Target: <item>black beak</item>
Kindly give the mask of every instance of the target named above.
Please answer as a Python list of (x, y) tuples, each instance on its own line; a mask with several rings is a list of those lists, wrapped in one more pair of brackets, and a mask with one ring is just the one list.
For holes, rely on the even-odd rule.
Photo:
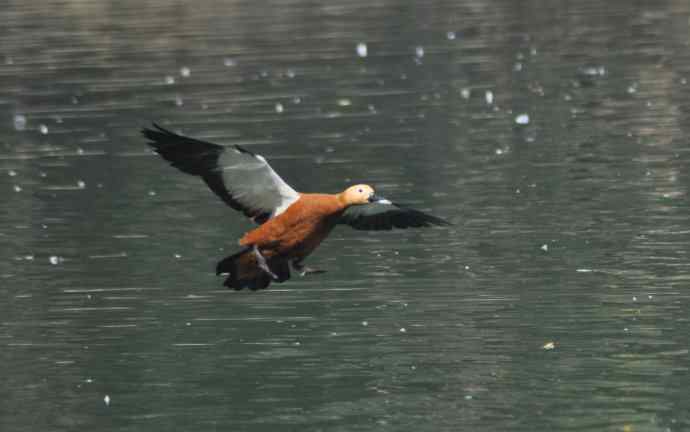
[(370, 203), (380, 201), (385, 201), (385, 199), (373, 193), (369, 196), (368, 200)]

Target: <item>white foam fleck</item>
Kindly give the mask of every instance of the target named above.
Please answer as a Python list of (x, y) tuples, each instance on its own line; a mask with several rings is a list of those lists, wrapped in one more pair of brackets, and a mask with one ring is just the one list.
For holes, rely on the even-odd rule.
[(541, 246), (541, 250), (543, 250), (545, 252), (549, 251), (548, 250), (548, 244), (544, 244)]
[(191, 75), (191, 71), (189, 67), (182, 67), (180, 70), (180, 75), (183, 77), (188, 77)]
[(47, 126), (45, 124), (41, 124), (39, 127), (39, 129), (40, 133), (44, 135), (48, 134), (49, 131)]
[(465, 99), (469, 99), (471, 95), (471, 90), (467, 88), (463, 88), (460, 92), (462, 98)]
[(106, 406), (109, 406), (111, 401), (111, 400), (110, 396), (106, 394), (103, 399), (104, 402)]
[(224, 66), (229, 67), (233, 67), (237, 64), (235, 60), (231, 58), (225, 58), (223, 62)]
[(368, 48), (366, 43), (361, 42), (357, 44), (356, 49), (357, 55), (362, 58), (367, 57), (368, 53)]
[(168, 85), (171, 85), (175, 83), (175, 78), (172, 76), (166, 76), (164, 79), (164, 83)]
[(278, 113), (280, 113), (284, 112), (284, 106), (280, 103), (276, 103), (275, 106), (275, 111)]
[(446, 32), (446, 38), (449, 40), (455, 40), (456, 38), (456, 33), (453, 31), (450, 31)]
[(77, 183), (77, 187), (80, 189), (84, 189), (86, 185), (86, 183), (82, 180), (78, 180)]
[(338, 99), (337, 104), (342, 107), (349, 106), (352, 104), (351, 100), (346, 98), (340, 98), (342, 99)]
[(494, 101), (494, 95), (492, 91), (491, 90), (487, 90), (485, 93), (485, 100), (488, 105), (492, 105)]
[(515, 123), (521, 125), (525, 125), (529, 124), (530, 120), (529, 116), (530, 115), (522, 113), (524, 114), (520, 114), (515, 117)]
[(417, 58), (421, 58), (424, 57), (425, 53), (425, 51), (423, 47), (421, 46), (417, 46), (415, 49), (415, 54)]
[(21, 114), (15, 114), (13, 120), (15, 130), (20, 131), (22, 131), (26, 129), (27, 121), (27, 117)]
[(52, 255), (54, 256), (50, 256), (49, 259), (50, 264), (55, 265), (59, 264), (62, 260), (62, 258), (58, 256)]
[(21, 186), (17, 185), (14, 185), (13, 188), (14, 191), (17, 192), (21, 192), (22, 190)]

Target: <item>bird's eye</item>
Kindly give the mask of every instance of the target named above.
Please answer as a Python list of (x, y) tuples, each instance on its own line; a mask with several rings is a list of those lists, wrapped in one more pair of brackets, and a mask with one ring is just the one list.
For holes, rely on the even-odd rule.
[(364, 191), (362, 189), (358, 189), (358, 192), (361, 193)]

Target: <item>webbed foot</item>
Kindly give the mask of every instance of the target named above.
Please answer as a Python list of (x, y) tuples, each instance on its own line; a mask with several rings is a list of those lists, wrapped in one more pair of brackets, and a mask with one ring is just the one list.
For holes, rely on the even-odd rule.
[(294, 270), (297, 271), (300, 276), (303, 277), (309, 274), (319, 274), (326, 273), (326, 271), (324, 270), (315, 269), (302, 265), (301, 266), (301, 261), (292, 261), (291, 263)]

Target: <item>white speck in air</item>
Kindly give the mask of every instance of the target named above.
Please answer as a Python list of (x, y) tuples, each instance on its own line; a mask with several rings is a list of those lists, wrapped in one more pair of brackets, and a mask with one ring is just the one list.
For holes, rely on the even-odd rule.
[(362, 58), (367, 57), (368, 53), (368, 48), (366, 43), (361, 42), (357, 44), (356, 49), (357, 55)]
[(521, 114), (515, 117), (515, 123), (521, 125), (525, 125), (529, 124), (530, 120), (530, 118), (528, 114)]
[(15, 114), (13, 120), (15, 130), (20, 131), (22, 131), (26, 129), (27, 123), (27, 117), (21, 114)]

